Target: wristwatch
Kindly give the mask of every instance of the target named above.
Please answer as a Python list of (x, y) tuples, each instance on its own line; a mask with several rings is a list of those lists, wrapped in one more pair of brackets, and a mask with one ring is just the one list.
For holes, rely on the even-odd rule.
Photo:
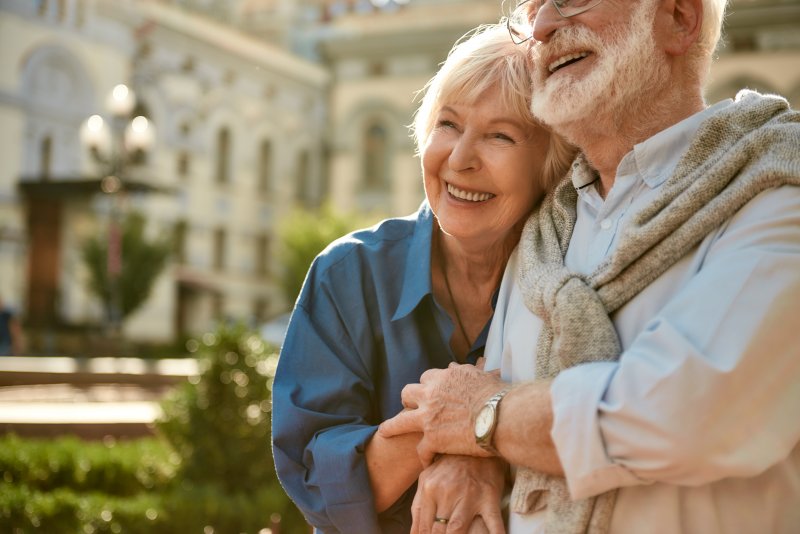
[(499, 405), (504, 396), (510, 391), (510, 387), (497, 393), (487, 400), (477, 414), (474, 426), (474, 432), (476, 443), (483, 449), (498, 457), (499, 453), (492, 444), (493, 436), (497, 425), (498, 417)]

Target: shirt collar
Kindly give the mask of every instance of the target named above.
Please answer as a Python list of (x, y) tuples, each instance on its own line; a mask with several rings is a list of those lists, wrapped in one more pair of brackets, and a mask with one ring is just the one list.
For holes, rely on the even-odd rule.
[(435, 221), (433, 214), (426, 199), (419, 208), (413, 236), (410, 242), (406, 259), (405, 269), (399, 303), (392, 319), (396, 320), (405, 317), (413, 311), (424, 297), (432, 292), (430, 271), (432, 234)]
[[(635, 145), (632, 152), (625, 156), (620, 164), (617, 175), (625, 174), (623, 168), (627, 165), (634, 165), (637, 172), (648, 187), (653, 188), (657, 187), (664, 183), (674, 172), (683, 155), (687, 152), (702, 122), (723, 108), (733, 103), (731, 99), (722, 101), (699, 112), (654, 135), (641, 143)], [(634, 160), (626, 162), (630, 157)]]
[[(726, 99), (681, 121), (638, 144), (621, 161), (617, 170), (617, 176), (634, 173), (638, 173), (650, 188), (658, 187), (672, 174), (691, 143), (702, 122), (725, 107), (733, 103), (732, 99)], [(583, 154), (579, 154), (573, 163), (571, 179), (574, 187), (581, 193), (589, 185), (598, 179), (597, 173), (588, 163)]]

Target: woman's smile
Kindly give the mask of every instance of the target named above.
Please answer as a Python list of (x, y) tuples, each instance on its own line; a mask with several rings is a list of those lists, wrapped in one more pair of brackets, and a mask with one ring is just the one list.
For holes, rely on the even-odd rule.
[(492, 193), (486, 192), (467, 191), (459, 188), (448, 182), (446, 182), (447, 186), (447, 190), (450, 195), (456, 199), (475, 203), (488, 201), (496, 196)]

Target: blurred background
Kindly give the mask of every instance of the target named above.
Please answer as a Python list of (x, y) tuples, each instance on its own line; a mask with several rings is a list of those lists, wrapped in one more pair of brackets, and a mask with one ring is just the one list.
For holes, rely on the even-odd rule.
[[(423, 197), (422, 182), (407, 127), (415, 110), (414, 95), (432, 75), (458, 36), (479, 24), (499, 20), (502, 0), (0, 0), (0, 310), (0, 338), (5, 327), (13, 341), (0, 346), (0, 377), (0, 465), (0, 522), (15, 532), (38, 531), (53, 518), (71, 517), (67, 532), (307, 532), (275, 482), (268, 450), (270, 376), (290, 309), (312, 257), (331, 240), (353, 228), (414, 211)], [(796, 108), (800, 103), (800, 0), (732, 0), (706, 100), (711, 104), (746, 87), (785, 96)], [(217, 497), (237, 492), (230, 458), (197, 462), (197, 450), (225, 450), (233, 440), (240, 444), (228, 457), (265, 458), (263, 478), (240, 484), (257, 504), (226, 504), (243, 522), (220, 515)], [(85, 475), (108, 471), (133, 481), (122, 489)], [(124, 503), (154, 492), (163, 497), (134, 508), (126, 524)], [(90, 441), (98, 453), (60, 437), (68, 433)], [(225, 435), (241, 422), (241, 443)], [(156, 448), (150, 456), (132, 448), (137, 442)], [(201, 503), (197, 509), (181, 505), (188, 496)], [(66, 487), (72, 497), (53, 498)]]

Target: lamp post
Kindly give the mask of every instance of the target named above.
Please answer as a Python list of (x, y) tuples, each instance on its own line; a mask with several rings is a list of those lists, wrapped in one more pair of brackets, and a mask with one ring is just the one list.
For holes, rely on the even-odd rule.
[(106, 101), (106, 107), (111, 120), (106, 120), (100, 115), (92, 115), (85, 121), (81, 129), (81, 142), (88, 148), (93, 160), (102, 167), (101, 191), (109, 197), (109, 212), (107, 258), (106, 266), (110, 299), (107, 305), (107, 333), (116, 336), (120, 334), (122, 316), (120, 282), (122, 263), (121, 195), (124, 191), (128, 172), (131, 167), (142, 164), (147, 150), (151, 147), (154, 139), (154, 129), (146, 117), (140, 115), (133, 117), (131, 115), (136, 105), (135, 93), (125, 85), (119, 84), (113, 88)]

